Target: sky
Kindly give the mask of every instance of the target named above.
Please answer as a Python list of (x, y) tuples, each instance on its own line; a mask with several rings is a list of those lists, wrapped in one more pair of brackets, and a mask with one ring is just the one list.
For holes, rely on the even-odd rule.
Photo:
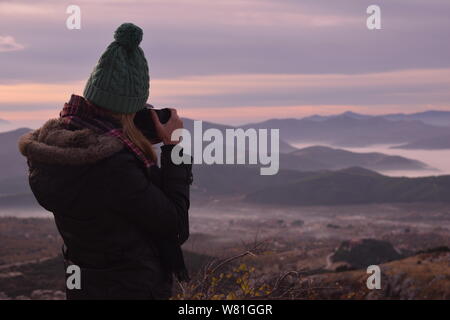
[[(50, 117), (55, 117), (72, 93), (82, 94), (85, 82), (103, 51), (113, 39), (113, 32), (122, 22), (134, 22), (145, 31), (141, 45), (149, 62), (150, 72), (150, 103), (158, 107), (176, 107), (182, 116), (230, 124), (240, 124), (273, 118), (302, 117), (314, 114), (335, 114), (349, 110), (366, 114), (407, 113), (430, 110), (450, 110), (450, 0), (164, 0), (74, 0), (70, 2), (59, 0), (0, 1), (0, 118), (34, 127)], [(366, 8), (374, 3), (381, 7), (381, 30), (368, 30)], [(81, 30), (69, 30), (66, 26), (68, 5), (78, 5), (81, 10)]]

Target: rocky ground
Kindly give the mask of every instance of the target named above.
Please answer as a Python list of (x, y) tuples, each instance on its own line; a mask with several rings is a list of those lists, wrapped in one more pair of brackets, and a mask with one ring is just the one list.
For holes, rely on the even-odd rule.
[[(230, 267), (244, 265), (254, 270), (252, 276), (256, 282), (272, 283), (281, 276), (291, 272), (285, 279), (290, 289), (282, 294), (282, 298), (307, 299), (450, 299), (450, 253), (446, 247), (450, 247), (450, 210), (449, 206), (429, 205), (420, 208), (416, 205), (388, 206), (320, 207), (281, 209), (239, 207), (239, 212), (232, 211), (229, 207), (216, 205), (213, 210), (209, 207), (197, 208), (191, 219), (191, 237), (184, 246), (188, 265), (194, 278), (213, 259), (238, 255), (256, 243), (263, 243), (265, 248), (254, 255), (248, 255), (231, 263)], [(51, 219), (17, 218), (0, 218), (0, 299), (64, 299), (64, 274), (62, 259), (59, 255), (61, 242)], [(381, 270), (381, 290), (369, 290), (366, 285), (367, 276), (366, 267), (372, 264), (379, 265)], [(232, 288), (228, 287), (218, 288), (226, 296)]]
[(333, 273), (328, 273), (310, 277), (305, 281), (309, 281), (311, 286), (320, 288), (325, 287), (330, 289), (324, 290), (314, 290), (313, 295), (321, 298), (330, 299), (441, 299), (450, 300), (450, 250), (441, 248), (437, 250), (419, 254), (406, 258), (380, 265), (381, 273), (381, 290), (371, 290), (367, 289), (366, 282), (368, 275), (365, 270), (361, 270)]

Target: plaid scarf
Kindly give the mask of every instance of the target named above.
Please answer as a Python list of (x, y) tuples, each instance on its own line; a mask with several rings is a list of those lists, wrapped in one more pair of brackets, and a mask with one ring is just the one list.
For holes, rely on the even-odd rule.
[(124, 133), (120, 123), (117, 119), (113, 118), (108, 111), (97, 106), (80, 96), (72, 94), (69, 102), (65, 104), (60, 114), (60, 118), (67, 124), (80, 128), (88, 128), (96, 132), (109, 135), (115, 137), (123, 142), (124, 145), (142, 161), (147, 168), (155, 163), (145, 155), (140, 148), (127, 137)]

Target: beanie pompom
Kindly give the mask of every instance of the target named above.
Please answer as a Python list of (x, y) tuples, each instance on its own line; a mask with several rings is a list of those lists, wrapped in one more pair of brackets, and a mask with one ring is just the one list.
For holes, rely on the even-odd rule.
[(143, 32), (141, 28), (131, 23), (124, 23), (118, 27), (114, 35), (114, 39), (122, 46), (129, 50), (137, 48), (142, 40), (143, 36)]

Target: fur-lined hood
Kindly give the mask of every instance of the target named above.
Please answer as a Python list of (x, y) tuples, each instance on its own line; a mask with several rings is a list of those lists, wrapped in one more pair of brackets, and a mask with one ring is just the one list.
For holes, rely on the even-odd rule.
[(65, 124), (59, 119), (50, 119), (40, 128), (24, 135), (20, 138), (18, 143), (20, 152), (30, 160), (49, 164), (70, 165), (82, 165), (95, 163), (116, 153), (124, 147), (122, 142), (116, 138), (105, 134), (99, 134), (89, 129), (82, 129), (73, 131), (67, 129)]

